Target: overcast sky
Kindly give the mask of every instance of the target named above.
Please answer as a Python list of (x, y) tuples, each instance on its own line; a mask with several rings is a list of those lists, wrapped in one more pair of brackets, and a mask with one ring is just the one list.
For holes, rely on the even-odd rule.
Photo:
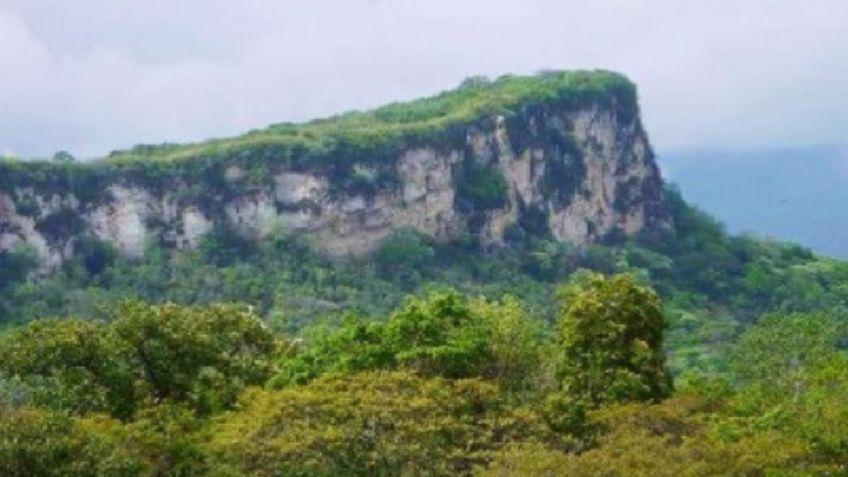
[(385, 0), (0, 0), (0, 153), (31, 157), (66, 149), (84, 158), (140, 143), (195, 140), (238, 133), (275, 122), (301, 120), (433, 93), (457, 85), (464, 77), (479, 74), (530, 73), (542, 69), (603, 68), (624, 72), (639, 84), (645, 123), (658, 150), (688, 147), (751, 147), (848, 142), (848, 0), (831, 0)]

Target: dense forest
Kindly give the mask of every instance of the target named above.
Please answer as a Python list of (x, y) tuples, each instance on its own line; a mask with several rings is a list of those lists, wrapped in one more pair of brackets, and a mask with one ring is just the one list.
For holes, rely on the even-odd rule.
[(249, 244), (223, 229), (215, 232), (195, 251), (179, 252), (153, 248), (140, 263), (122, 259), (103, 243), (90, 242), (58, 273), (40, 281), (28, 278), (26, 252), (3, 254), (2, 305), (6, 330), (0, 342), (0, 467), (7, 476), (104, 476), (569, 475), (842, 475), (848, 454), (848, 361), (844, 352), (848, 264), (819, 257), (797, 246), (730, 236), (715, 222), (668, 190), (676, 226), (627, 241), (579, 249), (516, 230), (508, 247), (485, 253), (466, 243), (438, 245), (411, 231), (398, 231), (371, 257), (332, 262), (313, 251), (304, 240), (283, 233), (268, 242)]

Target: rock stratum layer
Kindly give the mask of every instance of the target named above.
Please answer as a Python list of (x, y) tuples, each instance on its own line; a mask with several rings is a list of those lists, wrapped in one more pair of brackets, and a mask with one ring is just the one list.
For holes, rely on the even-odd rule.
[(138, 146), (99, 160), (82, 163), (3, 160), (0, 164), (0, 252), (26, 246), (36, 251), (45, 271), (61, 265), (85, 237), (108, 242), (127, 257), (141, 256), (152, 242), (176, 248), (194, 248), (215, 227), (225, 227), (247, 238), (259, 239), (281, 231), (307, 234), (320, 249), (333, 256), (360, 255), (372, 251), (392, 232), (405, 227), (417, 230), (441, 242), (471, 238), (484, 247), (497, 247), (513, 232), (548, 235), (583, 246), (613, 235), (633, 235), (646, 228), (666, 225), (660, 174), (638, 114), (635, 87), (624, 77), (610, 72), (559, 72), (530, 77), (505, 77), (495, 81), (469, 80), (458, 89), (430, 98), (303, 124), (280, 124), (239, 137), (191, 145)]

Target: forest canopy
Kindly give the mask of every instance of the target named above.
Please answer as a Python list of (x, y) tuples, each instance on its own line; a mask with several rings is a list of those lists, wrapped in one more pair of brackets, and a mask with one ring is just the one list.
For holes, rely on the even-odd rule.
[(372, 320), (349, 313), (337, 326), (314, 325), (296, 336), (271, 331), (260, 317), (244, 306), (220, 305), (193, 307), (125, 302), (106, 319), (37, 320), (6, 332), (0, 339), (0, 468), (7, 476), (416, 476), (773, 475), (834, 475), (845, 470), (848, 423), (848, 361), (841, 345), (847, 337), (844, 322), (826, 314), (770, 314), (737, 338), (723, 360), (721, 372), (705, 372), (674, 392), (665, 359), (662, 304), (656, 292), (633, 275), (584, 273), (557, 288), (553, 321), (533, 313), (524, 303), (509, 295), (493, 300), (444, 289), (408, 297), (386, 319)]

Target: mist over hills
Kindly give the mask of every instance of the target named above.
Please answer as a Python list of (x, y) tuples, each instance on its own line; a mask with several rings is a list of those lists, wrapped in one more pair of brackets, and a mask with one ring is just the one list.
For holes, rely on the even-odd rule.
[(753, 150), (699, 149), (666, 151), (658, 153), (658, 160), (666, 180), (678, 185), (684, 197), (693, 204), (712, 214), (724, 223), (731, 233), (747, 233), (797, 242), (822, 254), (848, 259), (848, 147), (841, 145), (817, 145), (813, 146), (773, 148)]

